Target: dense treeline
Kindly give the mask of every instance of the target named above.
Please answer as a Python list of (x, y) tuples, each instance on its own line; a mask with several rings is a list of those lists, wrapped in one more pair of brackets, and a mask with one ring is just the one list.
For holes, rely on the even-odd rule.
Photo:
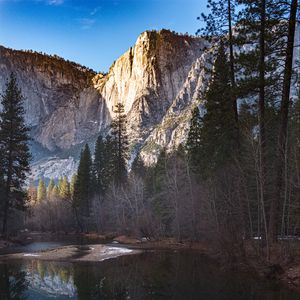
[(82, 232), (87, 232), (98, 229), (97, 225), (99, 221), (99, 212), (95, 211), (95, 207), (104, 201), (104, 198), (110, 188), (122, 188), (127, 181), (127, 172), (126, 161), (128, 157), (128, 143), (126, 131), (126, 118), (123, 105), (119, 103), (114, 109), (115, 117), (112, 122), (110, 134), (105, 137), (99, 136), (96, 142), (94, 156), (92, 157), (89, 145), (86, 144), (80, 155), (80, 160), (77, 173), (72, 178), (70, 183), (67, 177), (63, 177), (56, 184), (52, 178), (47, 187), (42, 178), (39, 181), (38, 187), (31, 185), (28, 192), (31, 200), (31, 214), (27, 221), (27, 226), (32, 229), (59, 231), (76, 229)]
[[(260, 237), (263, 254), (270, 258), (270, 252), (278, 241), (278, 237), (299, 234), (299, 213), (300, 206), (296, 167), (299, 163), (294, 151), (299, 139), (292, 133), (296, 129), (295, 120), (299, 98), (299, 87), (296, 83), (299, 77), (299, 58), (293, 62), (294, 42), (298, 1), (257, 1), (253, 0), (223, 1), (208, 0), (211, 14), (202, 16), (207, 25), (201, 32), (214, 42), (219, 36), (219, 49), (213, 67), (210, 86), (204, 97), (206, 113), (202, 119), (199, 115), (199, 144), (196, 151), (192, 148), (192, 159), (199, 167), (199, 176), (211, 190), (210, 194), (216, 217), (215, 230), (221, 233), (220, 240), (232, 239), (230, 245), (237, 245), (244, 252), (239, 242), (255, 236)], [(227, 59), (221, 53), (223, 42), (228, 50)], [(209, 173), (204, 172), (208, 167)]]
[[(289, 243), (280, 243), (283, 238), (300, 235), (300, 184), (299, 129), (300, 119), (299, 66), (293, 57), (298, 1), (238, 0), (219, 1), (209, 0), (210, 14), (202, 17), (207, 25), (200, 31), (211, 43), (212, 61), (206, 65), (210, 84), (193, 108), (187, 142), (176, 149), (162, 149), (156, 165), (146, 167), (138, 156), (128, 168), (129, 150), (124, 107), (121, 103), (116, 105), (110, 132), (105, 136), (99, 136), (92, 156), (89, 144), (82, 149), (78, 170), (70, 182), (65, 176), (56, 183), (52, 179), (47, 186), (41, 179), (37, 187), (30, 187), (31, 205), (26, 225), (33, 229), (46, 230), (77, 230), (81, 232), (96, 231), (102, 233), (132, 234), (149, 238), (174, 237), (179, 240), (206, 240), (223, 252), (230, 261), (246, 255), (249, 240), (258, 254), (269, 259), (279, 243), (286, 254)], [(0, 179), (7, 181), (8, 174)]]

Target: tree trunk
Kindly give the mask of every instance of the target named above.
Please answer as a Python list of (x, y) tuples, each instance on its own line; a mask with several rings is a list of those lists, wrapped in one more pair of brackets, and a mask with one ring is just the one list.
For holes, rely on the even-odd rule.
[(233, 43), (232, 24), (232, 17), (231, 4), (231, 0), (228, 0), (228, 22), (229, 42), (229, 46), (230, 56), (229, 60), (230, 68), (230, 78), (232, 91), (231, 92), (233, 104), (233, 107), (235, 118), (237, 128), (238, 130), (238, 113), (237, 100), (234, 92), (235, 90), (235, 85), (236, 87), (235, 80), (234, 61), (233, 47)]
[(289, 21), (288, 28), (288, 32), (286, 53), (284, 73), (282, 96), (281, 102), (278, 139), (277, 158), (276, 182), (275, 189), (275, 193), (272, 199), (270, 208), (269, 221), (269, 229), (270, 237), (273, 242), (277, 242), (278, 227), (282, 194), (284, 183), (284, 179), (283, 177), (285, 165), (286, 146), (287, 138), (287, 133), (288, 117), (290, 97), (290, 90), (292, 71), (294, 40), (295, 35), (296, 19), (296, 15), (298, 3), (298, 0), (292, 0), (291, 4)]
[(260, 141), (261, 163), (261, 167), (263, 172), (263, 176), (262, 180), (265, 181), (265, 151), (266, 145), (265, 122), (265, 23), (266, 15), (265, 8), (266, 10), (265, 0), (262, 0), (261, 5), (261, 17), (260, 34), (259, 49), (260, 47), (259, 70), (259, 101), (258, 105), (259, 113), (259, 121)]
[(2, 235), (5, 237), (7, 237), (7, 227), (8, 211), (8, 200), (6, 196), (5, 198), (4, 210), (3, 217), (2, 233)]
[(75, 206), (73, 207), (76, 220), (78, 226), (81, 233), (83, 233), (84, 229), (83, 231), (83, 226), (80, 220), (77, 209)]
[[(7, 176), (6, 183), (5, 198), (4, 211), (3, 222), (2, 233), (4, 237), (7, 237), (8, 227), (7, 229), (8, 214), (10, 203), (10, 196), (11, 192), (10, 192), (12, 176), (13, 161), (12, 160), (12, 151), (11, 142), (10, 144), (8, 156), (8, 163)], [(12, 133), (12, 129), (11, 127), (11, 131)]]
[[(266, 6), (266, 1), (262, 0), (260, 6), (260, 22), (259, 45), (260, 56), (259, 59), (259, 98), (258, 102), (259, 118), (259, 138), (260, 136), (259, 142), (260, 152), (259, 150), (260, 160), (260, 196), (262, 205), (264, 206), (266, 202), (266, 183), (267, 179), (266, 170), (266, 144), (265, 121), (265, 40)], [(267, 252), (267, 259), (269, 259), (269, 235), (265, 224), (266, 229), (265, 232), (264, 241), (266, 242)], [(265, 207), (262, 207), (263, 211), (264, 211)]]

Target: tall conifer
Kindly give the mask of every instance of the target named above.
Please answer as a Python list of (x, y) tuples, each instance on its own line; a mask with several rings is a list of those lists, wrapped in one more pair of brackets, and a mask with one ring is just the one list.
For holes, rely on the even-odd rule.
[(234, 110), (234, 115), (236, 123), (237, 131), (239, 127), (238, 120), (238, 110), (237, 97), (235, 92), (236, 84), (236, 64), (235, 60), (234, 49), (235, 41), (233, 33), (233, 27), (237, 19), (236, 8), (237, 4), (237, 0), (208, 0), (207, 8), (210, 10), (210, 13), (206, 15), (202, 13), (201, 17), (205, 23), (205, 27), (199, 30), (198, 29), (198, 33), (204, 34), (209, 41), (216, 39), (216, 37), (220, 37), (225, 42), (225, 46), (229, 48), (229, 61), (231, 92), (232, 109)]
[(64, 176), (62, 180), (60, 189), (59, 194), (60, 198), (64, 200), (67, 200), (71, 198), (70, 188), (70, 184), (67, 177), (68, 176)]
[(86, 144), (80, 155), (80, 160), (76, 180), (74, 188), (73, 205), (80, 210), (81, 214), (85, 216), (89, 216), (90, 212), (90, 201), (91, 193), (92, 185), (91, 187), (92, 177), (92, 162), (90, 150), (88, 144)]
[(37, 192), (37, 201), (40, 202), (46, 200), (47, 196), (47, 189), (44, 181), (41, 177), (39, 180)]
[(190, 124), (190, 128), (186, 145), (186, 148), (188, 152), (189, 163), (194, 173), (198, 174), (200, 173), (199, 166), (200, 165), (199, 158), (199, 153), (201, 137), (201, 121), (200, 112), (198, 106), (196, 106), (193, 111)]
[(199, 144), (198, 159), (200, 170), (203, 175), (207, 175), (207, 173), (221, 167), (233, 158), (236, 150), (237, 130), (235, 123), (234, 111), (232, 109), (229, 64), (225, 52), (223, 43), (221, 41), (218, 51), (217, 57), (214, 66), (211, 83), (205, 96), (205, 108), (206, 112), (201, 119), (201, 126), (199, 134), (200, 138)]
[(0, 114), (0, 131), (1, 175), (2, 187), (3, 191), (1, 194), (0, 202), (2, 203), (3, 219), (2, 233), (6, 235), (8, 230), (7, 225), (8, 216), (11, 209), (17, 209), (24, 210), (26, 207), (27, 198), (26, 193), (24, 190), (24, 184), (30, 169), (29, 164), (31, 157), (28, 146), (29, 136), (28, 134), (29, 130), (25, 123), (24, 118), (23, 97), (21, 91), (18, 87), (16, 78), (12, 73), (8, 81), (7, 81), (5, 90), (1, 100), (3, 108)]
[(50, 199), (51, 199), (53, 192), (54, 187), (55, 189), (55, 183), (53, 178), (51, 178), (48, 185), (47, 190), (47, 198)]
[(93, 166), (95, 181), (96, 188), (95, 189), (96, 193), (100, 195), (104, 193), (105, 189), (105, 169), (107, 161), (105, 159), (105, 143), (101, 135), (97, 139), (95, 147), (95, 152)]
[(114, 159), (114, 179), (117, 184), (121, 184), (126, 178), (127, 174), (126, 161), (128, 157), (128, 138), (126, 130), (126, 123), (127, 123), (124, 105), (120, 103), (118, 103), (115, 108), (114, 113), (115, 113), (115, 117), (112, 122), (111, 126), (111, 130), (113, 141), (115, 142), (113, 151)]

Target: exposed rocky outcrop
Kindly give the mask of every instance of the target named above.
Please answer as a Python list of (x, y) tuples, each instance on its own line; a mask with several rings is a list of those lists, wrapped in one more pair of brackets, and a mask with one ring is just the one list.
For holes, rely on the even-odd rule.
[(4, 90), (6, 80), (12, 71), (16, 74), (19, 85), (25, 97), (26, 122), (30, 126), (34, 143), (45, 150), (36, 155), (40, 160), (34, 162), (33, 176), (57, 177), (59, 166), (65, 169), (60, 173), (70, 176), (76, 167), (76, 159), (83, 143), (94, 141), (99, 132), (107, 132), (113, 114), (113, 106), (119, 102), (123, 103), (128, 117), (128, 129), (132, 148), (134, 153), (143, 148), (143, 156), (147, 163), (155, 161), (157, 152), (146, 151), (150, 144), (156, 144), (161, 146), (178, 144), (185, 136), (191, 103), (197, 99), (197, 89), (202, 83), (201, 74), (203, 66), (205, 42), (202, 38), (179, 35), (166, 30), (158, 31), (146, 31), (138, 37), (136, 44), (132, 47), (113, 64), (107, 74), (98, 74), (77, 64), (62, 59), (58, 57), (26, 51), (18, 51), (0, 47), (0, 91)]
[(0, 47), (0, 90), (3, 91), (5, 83), (11, 72), (15, 73), (17, 77), (19, 86), (25, 98), (26, 121), (32, 130), (32, 138), (48, 150), (53, 151), (57, 149), (67, 149), (85, 139), (88, 133), (96, 133), (98, 129), (95, 125), (98, 119), (97, 112), (105, 107), (99, 100), (98, 92), (91, 87), (92, 83), (91, 79), (95, 74), (94, 72), (78, 65), (64, 60), (57, 57), (53, 57), (37, 53), (12, 50)]
[(207, 62), (211, 55), (210, 51), (206, 51), (198, 58), (192, 66), (184, 83), (174, 99), (159, 125), (151, 132), (145, 141), (141, 150), (140, 154), (144, 161), (149, 165), (156, 162), (156, 160), (162, 148), (166, 148), (168, 150), (173, 150), (177, 148), (179, 144), (184, 143), (187, 137), (189, 129), (189, 122), (193, 108), (197, 105), (201, 105), (203, 99), (203, 95), (207, 87), (209, 74), (207, 74)]
[(94, 79), (95, 86), (106, 103), (111, 115), (114, 114), (112, 110), (115, 104), (119, 102), (123, 103), (129, 120), (128, 129), (133, 143), (143, 142), (155, 126), (159, 124), (184, 84), (192, 66), (203, 51), (204, 47), (204, 41), (199, 38), (194, 38), (187, 36), (177, 35), (165, 30), (159, 32), (153, 31), (147, 31), (141, 34), (137, 40), (135, 46), (131, 48), (113, 64), (108, 74)]

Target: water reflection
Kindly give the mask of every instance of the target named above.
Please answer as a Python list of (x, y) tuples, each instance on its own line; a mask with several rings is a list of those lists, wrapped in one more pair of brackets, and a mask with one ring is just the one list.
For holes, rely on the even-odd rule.
[(76, 289), (73, 280), (73, 275), (72, 270), (68, 264), (67, 265), (59, 263), (38, 261), (33, 261), (26, 265), (27, 277), (30, 282), (30, 289), (29, 294), (38, 294), (42, 295), (46, 300), (47, 298), (46, 296), (58, 297), (59, 299), (68, 298), (76, 298)]
[(25, 293), (28, 287), (29, 283), (26, 277), (26, 272), (20, 270), (19, 266), (15, 265), (0, 264), (0, 299), (7, 300), (5, 299), (17, 300), (26, 299)]
[(0, 285), (0, 299), (79, 299), (83, 300), (92, 299), (121, 299), (194, 299), (237, 299), (288, 300), (299, 299), (299, 295), (265, 282), (240, 275), (221, 273), (213, 263), (195, 253), (162, 253), (144, 253), (140, 255), (123, 257), (98, 263), (81, 263), (73, 264), (53, 262), (34, 261), (18, 264), (0, 265), (1, 280)]

